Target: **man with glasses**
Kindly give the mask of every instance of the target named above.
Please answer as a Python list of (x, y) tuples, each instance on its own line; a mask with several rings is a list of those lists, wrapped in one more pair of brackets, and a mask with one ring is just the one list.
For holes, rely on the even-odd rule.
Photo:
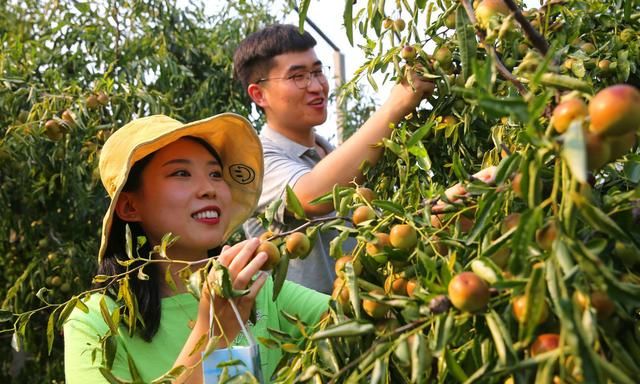
[[(286, 185), (290, 186), (301, 202), (307, 216), (315, 217), (333, 214), (331, 204), (311, 205), (311, 201), (328, 192), (337, 184), (346, 186), (362, 177), (359, 167), (365, 161), (375, 165), (382, 152), (382, 148), (374, 145), (391, 134), (390, 124), (395, 123), (414, 110), (421, 100), (433, 91), (434, 85), (413, 74), (411, 85), (406, 81), (394, 87), (388, 99), (353, 136), (336, 149), (323, 138), (316, 134), (314, 128), (326, 121), (329, 87), (326, 68), (314, 52), (315, 40), (307, 31), (301, 34), (296, 26), (276, 24), (265, 28), (247, 37), (238, 47), (234, 56), (235, 75), (258, 108), (265, 114), (266, 124), (261, 131), (260, 136), (264, 149), (265, 173), (262, 195), (258, 205), (258, 213), (263, 212), (270, 203), (279, 199), (285, 200)], [(331, 293), (335, 276), (334, 261), (329, 255), (329, 244), (335, 234), (324, 232), (319, 235), (310, 254), (303, 260), (292, 260), (289, 265), (287, 279), (322, 292)], [(280, 232), (301, 224), (286, 213), (282, 203), (275, 216)], [(244, 227), (247, 236), (256, 236), (265, 231), (254, 217)]]

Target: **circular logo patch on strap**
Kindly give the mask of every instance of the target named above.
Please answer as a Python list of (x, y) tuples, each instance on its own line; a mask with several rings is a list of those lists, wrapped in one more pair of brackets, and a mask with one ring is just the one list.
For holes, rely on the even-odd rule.
[(230, 175), (234, 181), (240, 184), (248, 184), (254, 181), (255, 177), (255, 171), (251, 168), (243, 164), (234, 164), (229, 167)]

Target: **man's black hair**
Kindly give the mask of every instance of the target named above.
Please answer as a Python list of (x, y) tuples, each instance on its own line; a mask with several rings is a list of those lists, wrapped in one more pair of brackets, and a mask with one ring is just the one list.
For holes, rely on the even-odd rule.
[(315, 39), (306, 31), (301, 34), (297, 26), (285, 24), (275, 24), (266, 27), (250, 35), (242, 41), (236, 50), (234, 56), (234, 75), (241, 83), (246, 92), (249, 85), (267, 76), (267, 74), (273, 66), (273, 58), (278, 55), (293, 52), (301, 52), (313, 48), (317, 43)]

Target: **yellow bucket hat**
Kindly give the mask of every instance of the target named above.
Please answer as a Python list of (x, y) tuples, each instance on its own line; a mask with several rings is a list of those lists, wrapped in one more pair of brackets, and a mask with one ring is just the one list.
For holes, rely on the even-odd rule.
[(155, 115), (134, 120), (124, 126), (111, 135), (102, 148), (99, 161), (99, 169), (102, 182), (111, 199), (109, 208), (103, 219), (101, 242), (98, 259), (101, 263), (108, 242), (113, 221), (116, 203), (125, 184), (132, 166), (139, 160), (184, 136), (198, 137), (208, 142), (218, 152), (223, 164), (223, 177), (229, 186), (232, 194), (232, 202), (230, 223), (224, 234), (225, 239), (253, 213), (261, 193), (264, 169), (262, 146), (256, 133), (249, 121), (235, 113), (222, 113), (209, 118), (185, 124), (164, 115)]

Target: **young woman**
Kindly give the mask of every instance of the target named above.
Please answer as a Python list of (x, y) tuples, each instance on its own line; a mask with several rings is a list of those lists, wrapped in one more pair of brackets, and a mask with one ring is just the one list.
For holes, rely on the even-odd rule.
[[(214, 324), (213, 336), (221, 336), (217, 348), (248, 342), (240, 336), (241, 327), (228, 301), (211, 293), (205, 286), (199, 299), (190, 293), (177, 273), (186, 266), (196, 271), (211, 255), (219, 253), (218, 262), (227, 267), (234, 289), (249, 289), (249, 293), (234, 300), (243, 322), (247, 321), (254, 305), (256, 316), (249, 329), (254, 336), (270, 337), (266, 328), (277, 329), (295, 336), (298, 330), (281, 316), (281, 310), (295, 314), (309, 324), (314, 324), (327, 309), (328, 297), (287, 281), (276, 301), (272, 301), (272, 281), (260, 268), (267, 259), (266, 253), (253, 254), (260, 242), (255, 238), (230, 246), (220, 247), (231, 233), (251, 215), (260, 196), (263, 174), (262, 147), (251, 125), (242, 117), (227, 113), (188, 124), (160, 115), (135, 120), (115, 132), (106, 142), (101, 152), (99, 174), (112, 201), (104, 218), (98, 275), (128, 277), (115, 283), (107, 278), (101, 283), (106, 293), (95, 293), (85, 300), (86, 308), (76, 307), (64, 326), (66, 379), (68, 383), (107, 383), (106, 375), (129, 381), (150, 382), (177, 367), (184, 366), (176, 382), (202, 382), (201, 355), (209, 339), (210, 324)], [(280, 350), (260, 348), (262, 374), (268, 380), (281, 356)], [(153, 260), (142, 268), (142, 273), (125, 274), (126, 270), (141, 267), (140, 263), (125, 265), (135, 255)], [(167, 260), (157, 250), (167, 232), (178, 238), (166, 251)], [(128, 299), (137, 309), (137, 317), (132, 317), (124, 304)], [(133, 296), (120, 295), (127, 287)], [(114, 326), (118, 317), (125, 320)], [(141, 236), (146, 241), (138, 246)], [(215, 318), (210, 317), (211, 307)]]

